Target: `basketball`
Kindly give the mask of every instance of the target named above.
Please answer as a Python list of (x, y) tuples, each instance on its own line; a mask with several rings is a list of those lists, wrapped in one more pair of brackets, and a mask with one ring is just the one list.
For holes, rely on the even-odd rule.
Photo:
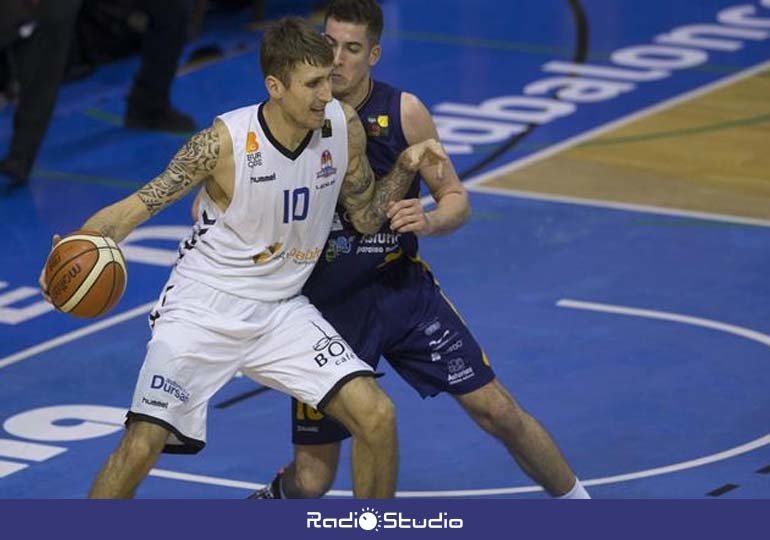
[(112, 239), (91, 231), (79, 230), (66, 236), (56, 245), (46, 261), (45, 270), (45, 284), (53, 305), (60, 311), (84, 318), (96, 317), (105, 313), (115, 306), (124, 292), (127, 280), (127, 272), (124, 258), (119, 248)]

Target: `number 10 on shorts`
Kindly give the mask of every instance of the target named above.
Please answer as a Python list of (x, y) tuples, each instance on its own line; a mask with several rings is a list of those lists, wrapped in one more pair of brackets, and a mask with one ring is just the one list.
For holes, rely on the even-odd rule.
[(290, 192), (290, 190), (283, 190), (283, 223), (287, 224), (291, 221), (301, 221), (306, 219), (308, 213), (310, 192), (308, 187), (301, 187)]

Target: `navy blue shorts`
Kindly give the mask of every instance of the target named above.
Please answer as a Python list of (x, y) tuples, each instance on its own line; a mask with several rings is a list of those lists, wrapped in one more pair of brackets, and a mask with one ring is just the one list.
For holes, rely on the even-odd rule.
[[(316, 305), (324, 316), (350, 345), (360, 358), (376, 368), (380, 357), (384, 357), (399, 375), (424, 398), (434, 396), (442, 392), (453, 394), (467, 394), (494, 380), (494, 374), (484, 353), (465, 323), (444, 295), (428, 269), (421, 263), (404, 258), (394, 263), (377, 281), (342, 298), (336, 299), (327, 306)], [(342, 440), (351, 436), (342, 425), (305, 404), (292, 399), (292, 439), (295, 444), (323, 444)]]

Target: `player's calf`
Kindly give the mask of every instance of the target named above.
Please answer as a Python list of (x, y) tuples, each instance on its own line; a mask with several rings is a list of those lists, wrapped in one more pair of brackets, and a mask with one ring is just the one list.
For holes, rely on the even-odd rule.
[(395, 485), (398, 467), (398, 454), (395, 418), (395, 408), (392, 402), (370, 377), (358, 377), (346, 383), (329, 403), (325, 411), (343, 423), (353, 437), (353, 461), (354, 495), (360, 498), (389, 498), (395, 494)]
[(133, 422), (129, 426), (118, 447), (110, 456), (95, 480), (89, 492), (89, 498), (130, 498), (139, 484), (147, 475), (157, 460), (164, 447), (169, 432), (163, 427), (145, 422)]

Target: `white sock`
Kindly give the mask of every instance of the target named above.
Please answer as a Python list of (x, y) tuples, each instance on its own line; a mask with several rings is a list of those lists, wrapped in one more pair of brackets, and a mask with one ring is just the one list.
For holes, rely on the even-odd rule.
[(574, 486), (565, 494), (557, 497), (559, 499), (591, 499), (591, 497), (577, 477), (576, 477)]

